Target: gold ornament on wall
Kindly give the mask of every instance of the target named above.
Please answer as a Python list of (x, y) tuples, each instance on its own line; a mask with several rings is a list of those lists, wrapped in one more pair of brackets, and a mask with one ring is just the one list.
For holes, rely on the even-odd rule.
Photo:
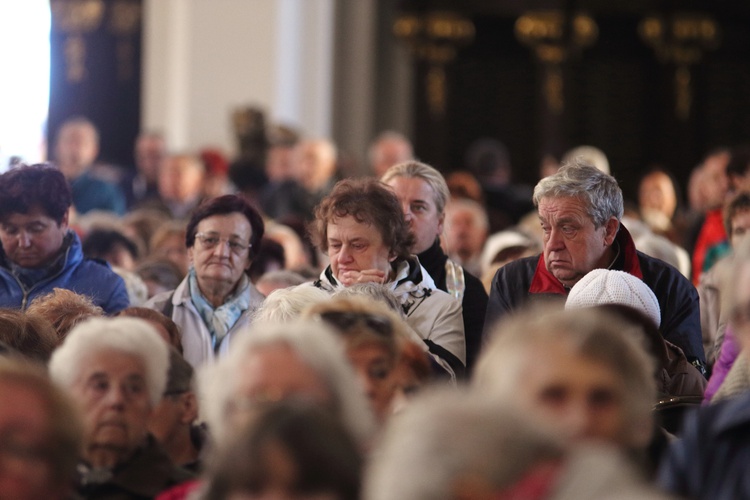
[(667, 17), (653, 16), (644, 19), (640, 22), (638, 30), (642, 39), (653, 48), (659, 60), (664, 63), (675, 65), (674, 85), (675, 101), (675, 115), (682, 120), (687, 120), (690, 116), (692, 105), (692, 80), (691, 67), (699, 63), (707, 51), (717, 48), (720, 42), (720, 31), (718, 23), (708, 16), (696, 13), (677, 13)]
[(54, 29), (66, 35), (63, 52), (65, 56), (66, 72), (66, 80), (71, 83), (80, 83), (87, 77), (86, 60), (87, 47), (84, 35), (94, 31), (99, 28), (104, 14), (105, 6), (103, 0), (50, 0), (50, 6), (53, 30)]
[(580, 12), (569, 17), (561, 10), (530, 11), (518, 18), (515, 24), (515, 35), (520, 42), (532, 49), (537, 59), (543, 66), (543, 90), (547, 106), (553, 114), (561, 114), (564, 110), (564, 81), (562, 71), (562, 65), (571, 55), (579, 53), (582, 49), (593, 44), (598, 37), (598, 27), (594, 19)]
[(109, 18), (109, 29), (117, 38), (116, 52), (117, 62), (117, 70), (118, 80), (123, 81), (127, 81), (132, 80), (135, 76), (135, 51), (133, 38), (138, 35), (140, 31), (141, 15), (141, 6), (139, 0), (115, 0), (111, 6)]
[(474, 39), (475, 29), (473, 22), (460, 14), (452, 11), (433, 11), (422, 14), (405, 13), (399, 16), (394, 23), (393, 31), (396, 36), (405, 42), (414, 56), (425, 61), (429, 64), (425, 85), (425, 91), (429, 108), (432, 115), (438, 117), (444, 116), (446, 111), (447, 91), (445, 68), (447, 64), (454, 60), (460, 47), (467, 45)]

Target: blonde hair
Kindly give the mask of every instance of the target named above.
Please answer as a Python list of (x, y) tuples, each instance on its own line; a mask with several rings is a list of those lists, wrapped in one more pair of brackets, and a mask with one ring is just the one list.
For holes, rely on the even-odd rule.
[(651, 436), (653, 424), (652, 407), (656, 400), (655, 363), (642, 343), (643, 335), (611, 314), (593, 309), (545, 313), (537, 308), (531, 308), (523, 313), (500, 322), (493, 329), (491, 339), (479, 359), (474, 372), (473, 385), (492, 397), (512, 401), (517, 399), (518, 387), (526, 369), (528, 357), (521, 355), (536, 345), (554, 342), (563, 342), (576, 353), (607, 366), (621, 379), (626, 390), (625, 401), (627, 427), (625, 431), (624, 441), (633, 446), (645, 446)]

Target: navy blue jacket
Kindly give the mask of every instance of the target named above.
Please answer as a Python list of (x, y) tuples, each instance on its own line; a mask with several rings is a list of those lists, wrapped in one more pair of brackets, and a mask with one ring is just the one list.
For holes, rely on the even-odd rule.
[(701, 409), (687, 417), (681, 433), (681, 439), (673, 443), (661, 466), (658, 476), (658, 483), (668, 490), (683, 497), (692, 499), (729, 500), (750, 498), (750, 475), (747, 470), (750, 459), (750, 394), (744, 394), (734, 399), (729, 399)]
[[(621, 252), (611, 269), (627, 272), (643, 280), (654, 293), (658, 300), (661, 311), (661, 321), (660, 330), (664, 338), (681, 348), (689, 360), (699, 359), (705, 366), (705, 357), (702, 342), (698, 294), (693, 284), (675, 268), (660, 260), (637, 251), (630, 235), (622, 224), (615, 240), (620, 246)], [(546, 269), (543, 254), (536, 257), (529, 257), (512, 262), (499, 269), (492, 282), (485, 320), (485, 333), (505, 314), (520, 308), (531, 300), (556, 298), (565, 299), (569, 291)]]
[(124, 282), (117, 274), (112, 271), (106, 262), (84, 258), (80, 240), (73, 231), (69, 231), (66, 240), (70, 239), (70, 244), (66, 252), (62, 266), (52, 276), (34, 284), (27, 290), (11, 272), (4, 252), (0, 252), (0, 307), (25, 310), (34, 298), (52, 292), (54, 288), (63, 288), (90, 297), (97, 306), (102, 307), (107, 314), (111, 315), (129, 306), (129, 299)]

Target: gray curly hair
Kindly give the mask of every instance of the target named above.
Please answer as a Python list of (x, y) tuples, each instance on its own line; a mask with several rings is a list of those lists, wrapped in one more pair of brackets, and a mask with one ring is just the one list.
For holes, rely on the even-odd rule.
[(555, 174), (540, 180), (534, 189), (533, 200), (536, 207), (543, 198), (578, 198), (586, 204), (586, 211), (591, 218), (597, 228), (601, 227), (612, 217), (616, 217), (620, 222), (624, 211), (623, 193), (614, 177), (604, 173), (580, 157), (578, 157), (563, 165)]

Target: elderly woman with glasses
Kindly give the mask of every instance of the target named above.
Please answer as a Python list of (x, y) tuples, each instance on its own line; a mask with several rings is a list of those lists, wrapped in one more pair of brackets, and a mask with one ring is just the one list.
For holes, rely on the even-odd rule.
[(226, 353), (234, 334), (250, 323), (251, 316), (263, 300), (263, 296), (250, 281), (246, 272), (250, 266), (259, 246), (264, 230), (264, 225), (260, 214), (242, 198), (235, 195), (227, 195), (207, 200), (195, 210), (186, 227), (186, 244), (191, 265), (188, 274), (175, 290), (156, 295), (146, 305), (169, 316), (180, 328), (185, 359), (196, 368)]

